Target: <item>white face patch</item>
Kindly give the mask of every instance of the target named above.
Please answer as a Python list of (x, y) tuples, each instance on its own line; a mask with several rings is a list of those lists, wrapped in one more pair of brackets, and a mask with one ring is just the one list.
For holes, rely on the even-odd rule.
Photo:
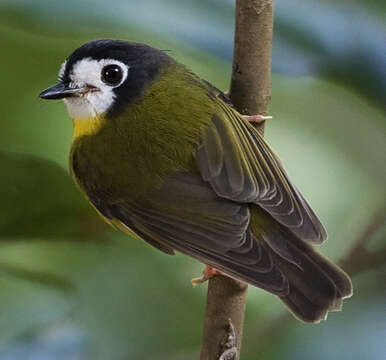
[(64, 75), (65, 69), (67, 62), (68, 61), (64, 61), (61, 65), (58, 75), (58, 80), (61, 81), (61, 79), (62, 79)]
[[(129, 67), (125, 64), (117, 60), (109, 59), (96, 60), (89, 58), (85, 58), (75, 63), (69, 76), (71, 81), (69, 85), (74, 88), (83, 88), (89, 86), (96, 88), (82, 94), (80, 97), (69, 97), (64, 99), (70, 116), (77, 119), (86, 119), (104, 114), (110, 107), (113, 103), (115, 96), (113, 89), (121, 85), (127, 78)], [(117, 84), (113, 86), (104, 83), (101, 78), (102, 70), (107, 65), (118, 65), (122, 70), (123, 75), (121, 81)], [(59, 76), (63, 75), (62, 71), (64, 70), (65, 62), (59, 72)]]

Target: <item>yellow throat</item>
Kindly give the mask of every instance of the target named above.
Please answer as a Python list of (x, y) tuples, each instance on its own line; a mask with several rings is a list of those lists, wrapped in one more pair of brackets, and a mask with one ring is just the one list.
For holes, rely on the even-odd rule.
[(93, 135), (97, 133), (103, 125), (105, 120), (103, 118), (99, 117), (90, 117), (88, 118), (84, 118), (78, 119), (74, 118), (73, 120), (74, 132), (74, 138), (76, 138), (87, 135)]

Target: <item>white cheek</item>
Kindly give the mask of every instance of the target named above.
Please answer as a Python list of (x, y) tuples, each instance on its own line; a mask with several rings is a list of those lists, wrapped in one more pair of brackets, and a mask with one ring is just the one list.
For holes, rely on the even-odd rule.
[(116, 64), (120, 66), (124, 73), (120, 85), (127, 77), (129, 67), (121, 62), (113, 59), (94, 60), (90, 58), (85, 58), (74, 64), (72, 73), (70, 74), (71, 84), (75, 87), (83, 87), (86, 85), (90, 85), (96, 87), (99, 91), (91, 91), (80, 97), (67, 98), (63, 101), (66, 103), (69, 114), (72, 118), (81, 119), (86, 119), (104, 114), (113, 104), (115, 97), (112, 87), (105, 84), (101, 79), (101, 72), (104, 66), (111, 64)]

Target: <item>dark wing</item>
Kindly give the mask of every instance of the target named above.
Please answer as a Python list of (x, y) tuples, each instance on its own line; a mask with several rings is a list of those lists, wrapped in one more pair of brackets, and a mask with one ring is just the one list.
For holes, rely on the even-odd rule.
[(287, 227), (299, 238), (315, 243), (322, 243), (327, 236), (324, 228), (301, 194), (290, 181), (278, 159), (258, 132), (235, 111), (224, 103), (216, 99), (219, 106), (218, 111), (213, 117), (212, 124), (197, 151), (197, 163), (204, 180), (210, 183), (219, 197), (242, 203), (256, 203), (281, 224)]
[(249, 229), (250, 212), (248, 204), (240, 204), (217, 196), (208, 183), (204, 181), (199, 174), (189, 173), (179, 173), (164, 181), (162, 186), (145, 197), (131, 201), (124, 200), (120, 201), (116, 199), (110, 203), (90, 198), (96, 208), (106, 217), (110, 220), (119, 221), (130, 229), (141, 238), (160, 249), (168, 253), (172, 253), (174, 249), (196, 258), (234, 277), (279, 295), (286, 295), (288, 291), (288, 283), (279, 270), (274, 266), (271, 255), (255, 238)]
[(222, 101), (219, 94), (213, 93), (215, 103), (218, 108), (196, 152), (198, 172), (178, 173), (164, 180), (160, 187), (144, 197), (133, 200), (121, 199), (117, 196), (103, 194), (94, 198), (88, 194), (93, 204), (110, 222), (125, 227), (152, 245), (169, 254), (176, 250), (183, 252), (232, 276), (280, 296), (295, 315), (306, 321), (320, 321), (330, 311), (339, 309), (343, 298), (350, 296), (352, 290), (351, 283), (347, 275), (312, 249), (303, 239), (320, 244), (327, 236), (319, 221), (297, 189), (291, 184), (279, 161), (259, 134), (236, 112)]

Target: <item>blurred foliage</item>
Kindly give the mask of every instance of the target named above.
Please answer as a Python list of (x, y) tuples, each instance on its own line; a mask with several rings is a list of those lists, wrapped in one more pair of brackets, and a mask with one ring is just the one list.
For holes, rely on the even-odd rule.
[[(74, 236), (79, 236), (84, 239), (94, 239), (100, 236), (100, 227), (97, 215), (90, 207), (84, 199), (80, 197), (72, 181), (65, 170), (55, 163), (36, 157), (18, 154), (0, 152), (0, 162), (4, 171), (0, 179), (0, 196), (2, 200), (0, 206), (1, 214), (7, 214), (0, 219), (1, 237), (45, 238), (70, 238)], [(17, 203), (23, 206), (15, 206)], [(46, 220), (42, 223), (42, 218)]]
[[(39, 101), (36, 94), (54, 82), (61, 62), (74, 48), (91, 39), (106, 37), (123, 38), (146, 43), (165, 49), (204, 78), (225, 90), (230, 82), (234, 2), (230, 0), (193, 0), (94, 1), (0, 0), (1, 75), (0, 138), (0, 289), (0, 359), (9, 360), (61, 360), (196, 359), (199, 352), (206, 287), (191, 288), (189, 280), (201, 271), (202, 265), (182, 255), (170, 257), (107, 227), (77, 191), (67, 172), (67, 160), (72, 134), (71, 125), (63, 105)], [(266, 137), (286, 165), (292, 178), (309, 200), (326, 225), (330, 240), (322, 248), (323, 252), (334, 259), (340, 259), (386, 199), (386, 122), (384, 108), (386, 89), (386, 72), (384, 1), (293, 1), (277, 0), (276, 5), (273, 89), (271, 111), (275, 119), (267, 125)], [(317, 326), (301, 324), (288, 315), (278, 299), (255, 288), (249, 290), (243, 353), (243, 359), (324, 359), (328, 358), (379, 359), (386, 351), (384, 340), (386, 324), (380, 321), (385, 299), (384, 288), (385, 268), (363, 273), (354, 278), (355, 297), (345, 302), (343, 313), (330, 314), (328, 321)], [(385, 240), (385, 228), (377, 234), (377, 246)]]
[[(349, 0), (339, 3), (329, 1), (291, 0), (277, 0), (275, 10), (275, 35), (273, 47), (273, 70), (280, 73), (301, 75), (320, 73), (344, 85), (355, 89), (382, 106), (386, 101), (386, 45), (385, 6), (383, 0), (361, 1)], [(232, 57), (233, 41), (234, 0), (165, 0), (161, 1), (143, 0), (134, 4), (130, 1), (116, 0), (107, 4), (102, 0), (69, 0), (65, 2), (41, 0), (2, 0), (6, 17), (30, 31), (48, 34), (43, 25), (55, 28), (55, 32), (68, 37), (68, 27), (92, 34), (96, 28), (108, 29), (103, 35), (122, 33), (134, 40), (147, 42), (157, 34), (157, 41), (182, 44), (187, 44), (204, 52), (230, 61)]]

